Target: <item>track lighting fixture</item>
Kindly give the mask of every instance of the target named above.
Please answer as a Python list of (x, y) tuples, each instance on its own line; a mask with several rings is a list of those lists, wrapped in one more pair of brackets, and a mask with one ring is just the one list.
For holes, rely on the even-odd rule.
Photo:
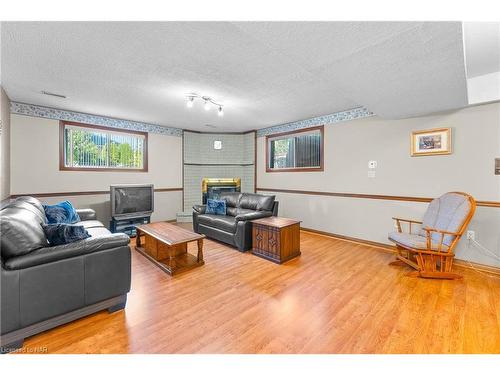
[(210, 110), (210, 103), (207, 99), (203, 99), (205, 100), (204, 107), (204, 108), (206, 111)]
[(188, 108), (192, 108), (194, 106), (194, 102), (196, 98), (202, 99), (204, 101), (204, 105), (203, 106), (206, 111), (209, 111), (212, 106), (212, 105), (218, 107), (217, 115), (221, 117), (224, 115), (223, 106), (222, 104), (218, 103), (214, 100), (211, 98), (207, 96), (202, 96), (198, 94), (194, 93), (189, 93), (191, 94), (186, 94), (186, 101), (187, 99), (186, 105)]

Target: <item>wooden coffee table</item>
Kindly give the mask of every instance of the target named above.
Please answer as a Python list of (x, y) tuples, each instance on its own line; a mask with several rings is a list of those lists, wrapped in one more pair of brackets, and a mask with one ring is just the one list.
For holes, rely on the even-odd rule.
[[(137, 226), (136, 250), (147, 258), (164, 271), (173, 276), (175, 274), (200, 266), (204, 264), (203, 255), (203, 240), (205, 236), (166, 222), (157, 222)], [(187, 243), (197, 241), (198, 251), (197, 256), (193, 256), (187, 252)]]

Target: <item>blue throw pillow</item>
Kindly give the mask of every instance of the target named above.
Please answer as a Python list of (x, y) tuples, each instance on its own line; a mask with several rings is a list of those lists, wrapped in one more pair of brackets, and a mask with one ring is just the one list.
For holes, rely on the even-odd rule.
[(208, 199), (207, 202), (206, 213), (209, 214), (222, 215), (226, 215), (226, 203), (224, 200), (220, 200)]
[(53, 224), (43, 225), (43, 229), (48, 241), (51, 246), (61, 245), (85, 239), (91, 237), (85, 228), (81, 225), (76, 225), (57, 223), (59, 224)]
[(43, 205), (48, 222), (48, 224), (64, 223), (68, 224), (72, 224), (80, 221), (80, 218), (76, 211), (69, 201), (65, 201), (54, 205)]

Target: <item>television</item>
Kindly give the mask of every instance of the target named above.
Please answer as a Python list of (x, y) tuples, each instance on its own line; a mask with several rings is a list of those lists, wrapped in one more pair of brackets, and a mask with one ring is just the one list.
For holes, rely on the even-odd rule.
[(149, 216), (154, 210), (154, 188), (153, 184), (135, 185), (110, 185), (111, 216), (114, 218), (129, 218), (144, 216)]

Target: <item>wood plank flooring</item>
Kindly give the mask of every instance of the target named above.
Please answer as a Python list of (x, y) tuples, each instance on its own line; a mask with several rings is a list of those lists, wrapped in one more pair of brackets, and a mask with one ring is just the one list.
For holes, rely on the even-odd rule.
[[(432, 280), (407, 277), (410, 268), (388, 266), (394, 255), (372, 247), (310, 233), (301, 232), (301, 257), (279, 266), (249, 253), (241, 253), (223, 244), (206, 239), (204, 249), (206, 265), (171, 278), (133, 249), (132, 254), (132, 289), (129, 294), (126, 310), (111, 314), (100, 312), (25, 340), (25, 352), (46, 346), (48, 353), (500, 353), (500, 278), (461, 268), (455, 269), (465, 276), (463, 280)], [(190, 244), (189, 251), (196, 255), (196, 244)]]

